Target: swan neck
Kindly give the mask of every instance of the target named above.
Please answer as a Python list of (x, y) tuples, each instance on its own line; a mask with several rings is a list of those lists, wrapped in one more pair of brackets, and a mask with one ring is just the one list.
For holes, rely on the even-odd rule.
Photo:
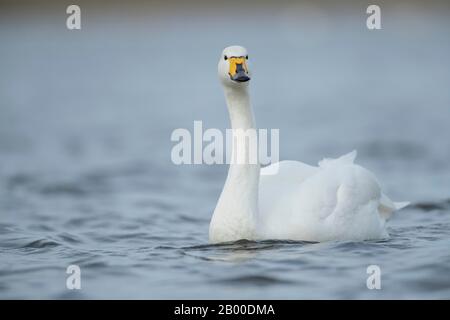
[(255, 124), (253, 114), (250, 102), (250, 99), (247, 87), (237, 88), (231, 88), (225, 87), (225, 96), (229, 113), (231, 124), (231, 129), (255, 129)]
[(231, 154), (229, 176), (233, 170), (237, 170), (242, 174), (246, 173), (251, 174), (251, 170), (259, 172), (258, 144), (254, 118), (250, 102), (250, 99), (247, 87), (241, 88), (226, 88), (225, 93), (230, 119), (233, 136), (231, 146)]
[[(256, 134), (255, 125), (248, 92), (248, 88), (225, 88), (225, 94), (233, 133), (231, 159), (230, 165), (226, 181), (212, 218), (210, 229), (210, 242), (218, 242), (235, 241), (241, 239), (255, 239), (256, 233), (256, 225), (258, 210), (258, 192), (260, 169), (257, 148), (257, 143), (252, 147), (243, 139), (234, 137), (249, 134)], [(243, 163), (236, 159), (244, 159)]]

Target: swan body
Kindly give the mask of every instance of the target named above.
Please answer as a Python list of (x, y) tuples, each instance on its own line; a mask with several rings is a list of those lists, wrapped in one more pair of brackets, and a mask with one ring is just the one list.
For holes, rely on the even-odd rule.
[[(393, 212), (407, 206), (407, 202), (395, 203), (382, 193), (379, 183), (370, 171), (354, 163), (356, 150), (337, 159), (324, 159), (315, 167), (296, 161), (282, 161), (261, 169), (259, 163), (232, 163), (222, 192), (211, 220), (209, 233), (210, 241), (214, 243), (232, 241), (243, 239), (253, 240), (276, 239), (314, 241), (379, 239), (388, 237), (386, 222)], [(255, 129), (248, 91), (248, 83), (250, 79), (247, 50), (239, 45), (225, 48), (219, 61), (218, 70), (224, 89), (233, 130), (243, 129), (248, 130)], [(233, 153), (249, 153), (248, 146), (233, 139)]]

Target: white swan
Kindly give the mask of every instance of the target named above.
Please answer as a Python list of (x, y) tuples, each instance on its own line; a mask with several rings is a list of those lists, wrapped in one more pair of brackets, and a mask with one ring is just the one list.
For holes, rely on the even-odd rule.
[[(274, 164), (260, 170), (259, 164), (243, 163), (231, 163), (226, 181), (211, 220), (209, 232), (210, 242), (215, 243), (246, 239), (250, 240), (279, 239), (314, 241), (345, 240), (359, 240), (385, 238), (388, 234), (384, 224), (394, 211), (407, 206), (407, 202), (395, 203), (382, 193), (379, 185), (374, 175), (364, 168), (354, 163), (356, 150), (337, 159), (326, 159), (319, 162), (319, 166), (315, 167), (295, 161), (282, 161), (278, 163), (278, 174), (266, 175), (267, 171), (273, 169)], [(255, 128), (248, 90), (250, 77), (247, 50), (239, 46), (232, 46), (224, 49), (218, 65), (218, 73), (223, 86), (231, 122), (232, 130)], [(233, 140), (233, 149), (232, 154), (240, 152), (248, 153), (248, 144)]]

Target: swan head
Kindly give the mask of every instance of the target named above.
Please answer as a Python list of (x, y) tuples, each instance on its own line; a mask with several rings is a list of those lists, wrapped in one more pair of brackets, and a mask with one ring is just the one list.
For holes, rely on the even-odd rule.
[(223, 50), (222, 54), (219, 60), (218, 67), (218, 74), (221, 81), (225, 86), (247, 86), (249, 82), (250, 78), (250, 72), (248, 66), (248, 61), (249, 57), (247, 51), (244, 47), (240, 46), (229, 46)]

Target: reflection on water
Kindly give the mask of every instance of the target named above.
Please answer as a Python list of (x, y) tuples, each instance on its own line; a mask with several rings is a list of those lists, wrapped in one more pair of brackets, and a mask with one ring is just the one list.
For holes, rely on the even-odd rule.
[[(107, 11), (82, 4), (86, 20), (80, 33), (68, 32), (56, 9), (22, 16), (19, 7), (11, 15), (1, 15), (0, 96), (0, 298), (450, 298), (450, 256), (448, 251), (450, 231), (450, 148), (448, 143), (450, 115), (448, 17), (450, 12), (442, 3), (419, 12), (415, 6), (389, 5), (383, 16), (383, 29), (375, 32), (365, 30), (364, 8), (354, 4), (338, 10), (325, 2), (320, 5), (243, 6), (241, 11), (226, 14), (231, 9), (175, 10)], [(280, 129), (281, 159), (298, 159), (312, 164), (324, 157), (334, 157), (358, 148), (358, 162), (375, 172), (386, 191), (393, 199), (413, 201), (410, 207), (398, 213), (390, 224), (390, 240), (361, 242), (311, 243), (284, 241), (240, 242), (217, 245), (207, 245), (209, 220), (226, 176), (226, 166), (175, 166), (170, 162), (171, 132), (177, 128), (192, 128), (194, 120), (202, 120), (205, 127), (226, 129), (228, 119), (221, 89), (216, 77), (216, 62), (223, 47), (235, 43), (249, 47), (253, 76), (251, 90), (258, 127)], [(66, 267), (77, 263), (82, 269), (82, 291), (75, 292), (65, 289)], [(366, 268), (375, 263), (382, 269), (382, 291), (366, 289)]]

